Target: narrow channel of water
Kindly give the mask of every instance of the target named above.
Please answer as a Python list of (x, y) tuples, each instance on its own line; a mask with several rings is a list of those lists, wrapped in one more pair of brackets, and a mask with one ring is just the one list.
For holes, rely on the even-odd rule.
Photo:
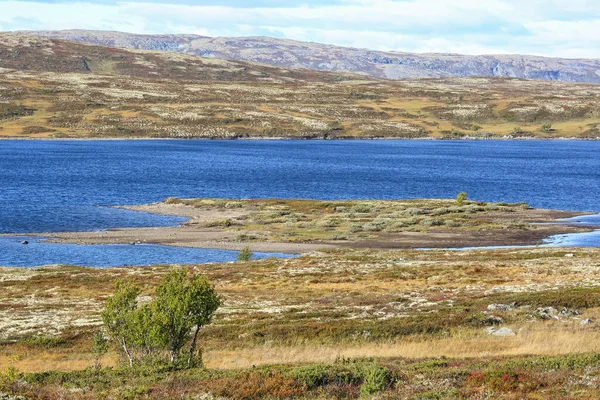
[[(14, 236), (16, 237), (0, 237), (0, 246), (3, 250), (0, 254), (0, 266), (15, 267), (31, 267), (58, 264), (65, 265), (103, 267), (134, 266), (144, 266), (160, 264), (199, 264), (219, 262), (235, 261), (240, 252), (227, 250), (192, 248), (187, 248), (149, 244), (123, 245), (83, 245), (45, 242), (46, 238), (40, 237)], [(293, 254), (253, 252), (253, 259), (262, 259), (270, 257), (283, 258), (290, 258), (298, 256)], [(28, 241), (27, 245), (21, 244)]]

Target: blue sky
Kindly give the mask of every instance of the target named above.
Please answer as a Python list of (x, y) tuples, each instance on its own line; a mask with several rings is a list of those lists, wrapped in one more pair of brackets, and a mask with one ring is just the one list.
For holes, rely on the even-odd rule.
[(418, 52), (445, 52), (475, 54), (491, 54), (516, 53), (566, 57), (600, 57), (600, 7), (597, 0), (286, 0), (219, 0), (143, 0), (0, 0), (0, 30), (81, 29), (115, 30), (139, 33), (192, 33), (210, 36), (249, 36), (260, 35), (365, 48)]

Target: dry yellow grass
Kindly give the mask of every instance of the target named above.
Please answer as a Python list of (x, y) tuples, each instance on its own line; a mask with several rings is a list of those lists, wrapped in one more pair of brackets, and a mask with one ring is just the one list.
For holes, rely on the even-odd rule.
[(562, 326), (558, 323), (551, 326), (540, 324), (525, 327), (514, 337), (494, 337), (480, 331), (466, 331), (458, 332), (450, 338), (436, 339), (428, 339), (423, 336), (415, 337), (393, 343), (373, 343), (360, 345), (320, 346), (270, 346), (225, 350), (207, 350), (204, 358), (207, 367), (217, 369), (242, 369), (261, 365), (319, 363), (330, 363), (341, 357), (346, 358), (392, 358), (425, 359), (443, 357), (463, 359), (472, 358), (512, 356), (581, 354), (600, 351), (600, 332), (593, 329), (580, 329)]
[[(498, 337), (490, 336), (481, 329), (471, 329), (456, 331), (450, 337), (433, 339), (423, 335), (409, 337), (393, 343), (376, 343), (332, 345), (280, 346), (267, 345), (232, 349), (212, 348), (206, 349), (204, 353), (205, 364), (208, 368), (226, 370), (251, 368), (252, 366), (321, 363), (330, 363), (340, 358), (404, 358), (416, 360), (443, 357), (461, 359), (513, 356), (528, 356), (580, 354), (600, 351), (600, 330), (578, 327), (576, 323), (546, 322), (535, 322), (526, 325), (510, 326), (519, 334), (509, 337)], [(55, 350), (32, 350), (18, 354), (8, 353), (0, 357), (0, 371), (11, 365), (23, 372), (40, 372), (49, 370), (66, 371), (80, 370), (93, 366), (95, 362), (93, 354), (83, 350), (77, 353)], [(116, 366), (118, 357), (114, 352), (104, 356), (101, 360), (103, 366)], [(597, 309), (594, 315), (600, 315)]]

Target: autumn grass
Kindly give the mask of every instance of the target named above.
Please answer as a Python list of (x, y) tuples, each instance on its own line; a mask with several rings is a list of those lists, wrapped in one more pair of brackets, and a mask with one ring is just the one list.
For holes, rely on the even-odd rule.
[[(0, 354), (0, 371), (14, 366), (30, 384), (26, 386), (5, 386), (2, 390), (48, 398), (71, 398), (70, 388), (83, 388), (78, 396), (107, 397), (147, 396), (155, 398), (192, 396), (208, 390), (215, 395), (228, 393), (235, 398), (250, 398), (247, 391), (257, 391), (265, 398), (286, 398), (285, 393), (275, 391), (277, 386), (304, 393), (309, 398), (356, 398), (359, 394), (366, 368), (374, 362), (389, 369), (395, 382), (386, 389), (387, 398), (419, 398), (432, 391), (442, 398), (463, 398), (475, 388), (483, 387), (494, 396), (524, 396), (530, 384), (550, 398), (566, 398), (573, 393), (589, 393), (593, 398), (593, 386), (583, 386), (577, 382), (593, 379), (600, 362), (592, 357), (599, 351), (600, 334), (595, 324), (579, 326), (584, 318), (600, 318), (600, 282), (597, 277), (600, 251), (593, 249), (531, 249), (464, 251), (386, 251), (333, 249), (296, 259), (201, 265), (191, 267), (209, 277), (225, 301), (213, 324), (203, 329), (201, 340), (207, 371), (165, 374), (148, 371), (132, 374), (118, 368), (116, 352), (109, 352), (100, 362), (113, 370), (93, 371), (92, 337), (99, 327), (93, 323), (116, 278), (129, 277), (142, 287), (142, 296), (148, 295), (169, 267), (91, 269), (75, 267), (50, 267), (39, 269), (0, 268), (0, 321), (18, 325), (16, 331), (4, 328)], [(490, 312), (517, 335), (497, 338), (486, 333), (488, 304), (512, 304), (515, 310)], [(580, 314), (547, 321), (538, 314), (537, 307), (577, 310)], [(514, 373), (526, 380), (527, 385), (506, 387), (495, 376)], [(330, 382), (321, 386), (306, 386), (307, 367), (311, 377)], [(339, 376), (355, 376), (348, 384), (338, 380)], [(242, 377), (251, 387), (233, 384)], [(73, 323), (84, 318), (90, 322), (79, 327)]]
[[(425, 335), (417, 335), (404, 338), (401, 341), (357, 344), (290, 346), (268, 345), (230, 349), (205, 349), (203, 358), (207, 369), (236, 370), (268, 365), (329, 364), (340, 358), (375, 358), (379, 359), (402, 358), (421, 360), (436, 358), (477, 359), (484, 357), (531, 356), (557, 356), (598, 352), (600, 348), (600, 332), (593, 328), (579, 329), (577, 324), (551, 323), (531, 323), (511, 326), (519, 335), (504, 338), (489, 336), (480, 329), (461, 329), (451, 332), (450, 337), (442, 338), (432, 338)], [(50, 349), (13, 346), (0, 353), (0, 370), (11, 364), (21, 371), (27, 373), (51, 370), (64, 371), (73, 371), (93, 367), (95, 360), (87, 340), (73, 346)], [(112, 352), (100, 358), (104, 366), (117, 366), (118, 357), (116, 353)], [(591, 315), (600, 315), (596, 309)]]
[(379, 359), (398, 358), (419, 359), (424, 360), (443, 357), (462, 359), (478, 359), (488, 357), (521, 356), (556, 356), (598, 352), (600, 348), (600, 333), (592, 330), (580, 331), (555, 327), (532, 327), (534, 329), (514, 337), (502, 338), (493, 337), (477, 331), (456, 332), (452, 338), (432, 339), (424, 336), (410, 337), (403, 341), (391, 343), (375, 343), (359, 345), (317, 346), (262, 347), (207, 351), (205, 359), (207, 367), (218, 369), (241, 369), (250, 368), (254, 365), (260, 366), (277, 364), (290, 365), (313, 363), (331, 363), (340, 358), (375, 358)]

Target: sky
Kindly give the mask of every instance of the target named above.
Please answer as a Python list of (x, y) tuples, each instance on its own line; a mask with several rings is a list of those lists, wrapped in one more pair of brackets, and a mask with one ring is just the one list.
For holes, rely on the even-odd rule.
[(78, 29), (111, 30), (145, 34), (168, 33), (189, 33), (210, 36), (266, 36), (380, 50), (474, 54), (530, 54), (558, 57), (600, 58), (600, 0), (285, 0), (173, 0), (0, 0), (0, 31)]

